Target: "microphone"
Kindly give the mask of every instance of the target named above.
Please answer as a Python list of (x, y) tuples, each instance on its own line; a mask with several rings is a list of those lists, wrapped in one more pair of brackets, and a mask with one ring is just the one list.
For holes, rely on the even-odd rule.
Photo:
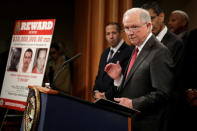
[(82, 55), (80, 54), (82, 53), (78, 53), (78, 54), (74, 56), (68, 60), (65, 61), (62, 65), (62, 67), (73, 61)]
[(73, 61), (82, 55), (80, 54), (82, 53), (78, 53), (78, 54), (74, 56), (68, 60), (67, 60), (63, 63), (61, 67), (55, 75), (51, 85), (51, 88), (53, 89), (57, 88), (55, 86), (55, 82), (60, 73), (65, 69), (66, 65)]

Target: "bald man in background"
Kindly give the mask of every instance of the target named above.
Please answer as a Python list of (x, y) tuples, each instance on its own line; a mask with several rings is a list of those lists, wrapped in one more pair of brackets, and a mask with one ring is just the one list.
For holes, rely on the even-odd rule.
[(189, 17), (188, 14), (185, 12), (181, 10), (175, 10), (173, 11), (172, 11), (169, 18), (168, 25), (169, 30), (177, 35), (182, 39), (185, 44), (188, 36)]

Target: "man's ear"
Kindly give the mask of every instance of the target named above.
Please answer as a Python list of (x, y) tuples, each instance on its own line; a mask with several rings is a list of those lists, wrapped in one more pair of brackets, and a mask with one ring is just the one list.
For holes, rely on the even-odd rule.
[(146, 27), (151, 27), (153, 25), (150, 23), (145, 24), (148, 26)]
[(181, 24), (184, 28), (186, 26), (187, 22), (186, 20), (182, 20)]

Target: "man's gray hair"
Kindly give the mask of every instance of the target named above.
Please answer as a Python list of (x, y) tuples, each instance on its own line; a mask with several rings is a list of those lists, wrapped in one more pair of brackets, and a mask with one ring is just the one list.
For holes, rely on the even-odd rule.
[(123, 17), (123, 21), (122, 21), (124, 25), (124, 23), (125, 17), (135, 12), (139, 12), (139, 14), (143, 23), (145, 24), (146, 23), (151, 23), (151, 18), (149, 12), (147, 10), (140, 8), (132, 8), (128, 10), (124, 13)]

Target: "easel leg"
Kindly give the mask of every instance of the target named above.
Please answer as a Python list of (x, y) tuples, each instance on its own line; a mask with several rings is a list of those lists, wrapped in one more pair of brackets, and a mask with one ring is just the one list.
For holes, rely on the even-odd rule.
[(3, 125), (7, 116), (8, 112), (9, 109), (7, 107), (6, 113), (5, 111), (4, 117), (2, 121), (0, 131), (2, 131), (3, 127)]

